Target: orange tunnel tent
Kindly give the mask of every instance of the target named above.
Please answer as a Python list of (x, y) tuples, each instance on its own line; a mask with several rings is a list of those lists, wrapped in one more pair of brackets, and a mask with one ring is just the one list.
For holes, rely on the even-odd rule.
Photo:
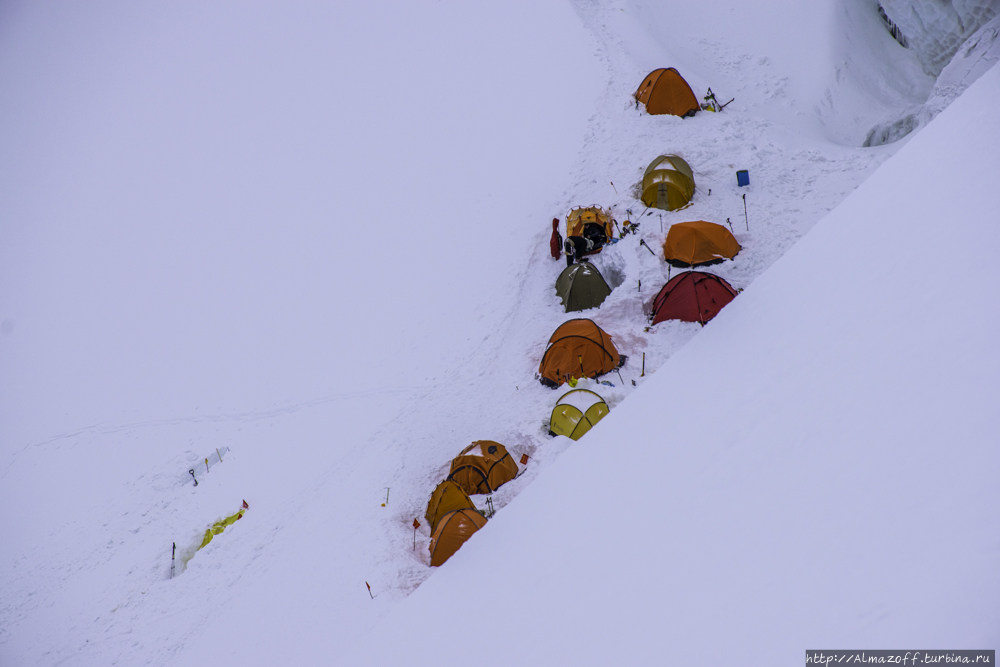
[(486, 524), (487, 519), (476, 510), (468, 509), (463, 509), (450, 512), (442, 517), (439, 521), (436, 529), (432, 535), (429, 547), (431, 558), (431, 566), (440, 566), (450, 558), (471, 536)]
[(700, 108), (697, 98), (688, 84), (675, 68), (660, 68), (647, 75), (642, 82), (634, 95), (637, 102), (645, 105), (647, 113), (654, 115), (668, 114), (682, 117), (693, 116)]
[(586, 377), (595, 378), (600, 375), (613, 371), (624, 363), (626, 357), (620, 356), (610, 336), (591, 320), (582, 318), (570, 320), (558, 327), (550, 338), (539, 368), (540, 383), (554, 388), (563, 384), (571, 377), (579, 378)]
[(433, 534), (440, 519), (449, 512), (464, 509), (477, 509), (467, 493), (454, 481), (446, 480), (438, 485), (432, 493), (425, 514), (431, 533)]
[(489, 440), (472, 442), (452, 461), (448, 481), (455, 482), (467, 495), (489, 494), (517, 476), (518, 470), (517, 464), (503, 445)]
[(705, 221), (692, 221), (672, 225), (668, 231), (663, 248), (665, 260), (673, 266), (688, 267), (713, 264), (734, 258), (742, 248), (731, 233), (725, 226)]

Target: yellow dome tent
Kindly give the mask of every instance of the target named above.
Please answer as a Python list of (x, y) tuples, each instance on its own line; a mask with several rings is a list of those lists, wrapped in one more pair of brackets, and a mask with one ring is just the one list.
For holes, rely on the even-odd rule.
[(692, 169), (685, 160), (675, 155), (660, 155), (649, 164), (644, 173), (642, 184), (642, 201), (646, 206), (671, 211), (681, 208), (689, 203), (695, 193), (695, 183)]
[(550, 435), (564, 435), (574, 440), (578, 440), (605, 416), (609, 413), (609, 408), (603, 398), (594, 392), (584, 389), (575, 389), (561, 396), (552, 411), (550, 422)]
[(439, 520), (449, 512), (465, 509), (477, 510), (467, 493), (454, 481), (445, 480), (436, 487), (431, 496), (425, 514), (432, 534), (436, 530)]

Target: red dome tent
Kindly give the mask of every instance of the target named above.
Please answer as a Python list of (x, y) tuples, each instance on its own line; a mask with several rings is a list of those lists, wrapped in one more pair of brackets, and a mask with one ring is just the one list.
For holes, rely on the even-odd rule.
[(673, 319), (704, 324), (716, 316), (723, 307), (733, 300), (737, 293), (725, 280), (709, 273), (690, 271), (679, 274), (666, 283), (653, 300), (652, 313), (652, 325), (666, 320)]

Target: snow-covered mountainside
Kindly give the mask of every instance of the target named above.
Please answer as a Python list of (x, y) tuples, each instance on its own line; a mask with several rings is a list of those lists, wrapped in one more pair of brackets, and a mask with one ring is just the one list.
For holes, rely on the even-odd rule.
[[(716, 439), (690, 449), (690, 460), (670, 459), (662, 502), (637, 506), (630, 521), (671, 522), (697, 539), (692, 522), (729, 513), (733, 495), (681, 496), (702, 473), (736, 480), (741, 469), (776, 475), (759, 461), (771, 461), (791, 479), (814, 473), (818, 458), (788, 458), (789, 439), (775, 402), (821, 376), (840, 383), (808, 408), (831, 411), (843, 396), (900, 395), (894, 410), (926, 398), (905, 373), (858, 386), (838, 375), (849, 349), (870, 354), (863, 336), (926, 343), (927, 373), (938, 370), (963, 329), (925, 314), (914, 338), (891, 302), (847, 304), (828, 281), (938, 276), (918, 253), (930, 226), (886, 249), (861, 232), (848, 252), (839, 228), (866, 226), (879, 239), (890, 231), (873, 212), (905, 226), (895, 179), (886, 197), (844, 198), (923, 131), (862, 147), (872, 130), (916, 114), (922, 127), (989, 67), (995, 35), (982, 27), (936, 79), (888, 33), (875, 3), (706, 0), (672, 7), (646, 0), (517, 0), (497, 8), (445, 1), (212, 5), (190, 0), (157, 7), (9, 2), (0, 10), (0, 202), (0, 606), (0, 665), (351, 664), (347, 651), (394, 651), (392, 629), (434, 609), (480, 561), (545, 590), (546, 568), (559, 569), (532, 535), (547, 528), (533, 518), (558, 509), (576, 532), (555, 531), (603, 592), (620, 576), (651, 577), (661, 566), (626, 548), (623, 565), (604, 569), (610, 520), (587, 505), (620, 490), (626, 499), (639, 492), (609, 460), (610, 446), (667, 458), (683, 454), (670, 435), (648, 435), (673, 400), (701, 383), (720, 404), (709, 423), (748, 459), (725, 458)], [(559, 395), (534, 380), (546, 339), (566, 318), (552, 287), (564, 263), (548, 257), (549, 220), (593, 203), (640, 222), (639, 232), (607, 249), (594, 261), (615, 289), (599, 310), (583, 312), (607, 330), (630, 361), (605, 384), (585, 383), (607, 399), (612, 415), (578, 443), (548, 436), (548, 414)], [(427, 527), (411, 528), (452, 457), (471, 441), (487, 437), (530, 459), (521, 476), (493, 495), (497, 516), (444, 567), (429, 568)], [(729, 222), (743, 248), (735, 260), (710, 269), (744, 291), (710, 326), (667, 321), (648, 330), (644, 307), (669, 275), (659, 251), (670, 224), (695, 219)], [(646, 116), (630, 97), (644, 75), (662, 65), (678, 67), (700, 98), (710, 85), (727, 109), (686, 119)], [(684, 211), (645, 215), (634, 189), (650, 159), (666, 152), (681, 154), (693, 167), (698, 191)], [(951, 156), (996, 138), (954, 134), (955, 147), (928, 138), (907, 162), (946, 170)], [(489, 601), (507, 620), (559, 605), (587, 607), (568, 594), (537, 601), (522, 592)], [(810, 286), (823, 295), (804, 314), (793, 302), (773, 320), (782, 291)], [(247, 500), (246, 515), (198, 552), (205, 529)], [(786, 545), (788, 523), (764, 522), (757, 531)], [(815, 345), (838, 332), (852, 336), (839, 353)], [(791, 360), (770, 368), (763, 365), (780, 345)], [(733, 370), (694, 373), (697, 358)], [(811, 330), (832, 313), (842, 316), (828, 333)], [(936, 126), (973, 125), (967, 110)], [(938, 462), (936, 451), (920, 439), (919, 456)], [(749, 169), (750, 186), (737, 188), (735, 170)], [(920, 495), (907, 522), (930, 510)], [(880, 619), (884, 608), (873, 603), (861, 617)], [(537, 656), (548, 650), (536, 632), (530, 645)], [(834, 604), (831, 620), (856, 609)], [(975, 457), (959, 447), (954, 465)], [(849, 639), (856, 622), (836, 626)], [(945, 177), (969, 175), (959, 163)]]
[(908, 46), (914, 50), (927, 73), (932, 76), (938, 76), (952, 59), (962, 44), (984, 25), (1000, 14), (1000, 0), (879, 0), (889, 20), (898, 26)]
[[(997, 398), (1000, 394), (1000, 314), (983, 292), (1000, 279), (994, 250), (1000, 242), (991, 185), (1000, 171), (1000, 154), (981, 147), (1000, 145), (1000, 68), (994, 68), (841, 204), (658, 371), (651, 380), (568, 451), (380, 625), (343, 662), (354, 665), (438, 665), (445, 640), (449, 655), (476, 655), (477, 664), (670, 665), (802, 665), (806, 649), (934, 646), (992, 649), (1000, 642), (1000, 508)], [(491, 634), (507, 641), (484, 651), (479, 632), (441, 632), (442, 621), (469, 597), (482, 606)], [(960, 196), (944, 197), (931, 181)], [(955, 265), (926, 271), (927, 262)]]

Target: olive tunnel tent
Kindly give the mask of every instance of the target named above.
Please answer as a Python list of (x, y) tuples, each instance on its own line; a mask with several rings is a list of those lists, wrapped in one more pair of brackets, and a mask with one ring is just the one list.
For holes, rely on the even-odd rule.
[(483, 440), (471, 443), (452, 461), (448, 480), (455, 482), (467, 495), (490, 494), (518, 475), (518, 466), (504, 446), (494, 441)]
[(554, 289), (565, 307), (565, 312), (572, 312), (599, 307), (611, 292), (611, 288), (594, 265), (587, 261), (583, 261), (566, 267), (557, 278)]
[(648, 207), (671, 211), (679, 209), (687, 205), (694, 196), (695, 183), (692, 169), (686, 161), (676, 155), (660, 155), (648, 165), (643, 175), (641, 200)]
[(468, 509), (477, 510), (468, 494), (456, 483), (450, 480), (445, 480), (439, 484), (432, 493), (425, 514), (432, 535), (437, 527), (439, 520), (448, 513), (457, 510)]
[(666, 283), (657, 294), (652, 303), (651, 324), (656, 324), (670, 319), (704, 324), (712, 319), (729, 303), (734, 299), (737, 293), (726, 280), (712, 274), (694, 271), (679, 273)]
[(692, 221), (672, 225), (668, 231), (663, 247), (664, 259), (673, 266), (682, 267), (702, 266), (719, 263), (725, 260), (734, 258), (742, 248), (730, 231), (721, 225), (705, 221)]
[(645, 77), (634, 95), (636, 102), (644, 104), (647, 112), (652, 115), (659, 115), (668, 114), (682, 117), (693, 116), (700, 108), (697, 98), (689, 85), (675, 68), (660, 68), (652, 72)]
[(470, 537), (487, 523), (487, 519), (477, 511), (472, 509), (463, 509), (450, 512), (441, 517), (431, 538), (429, 548), (431, 556), (431, 566), (440, 566), (450, 558)]
[(590, 430), (593, 426), (609, 413), (609, 409), (603, 398), (594, 392), (584, 389), (574, 389), (562, 396), (557, 402), (551, 413), (549, 435), (564, 435), (576, 441)]
[(550, 338), (539, 368), (539, 380), (544, 385), (555, 388), (567, 382), (570, 377), (580, 378), (585, 377), (595, 378), (606, 373), (613, 371), (624, 363), (626, 357), (620, 356), (610, 336), (595, 323), (588, 319), (581, 318), (568, 321), (557, 328)]

